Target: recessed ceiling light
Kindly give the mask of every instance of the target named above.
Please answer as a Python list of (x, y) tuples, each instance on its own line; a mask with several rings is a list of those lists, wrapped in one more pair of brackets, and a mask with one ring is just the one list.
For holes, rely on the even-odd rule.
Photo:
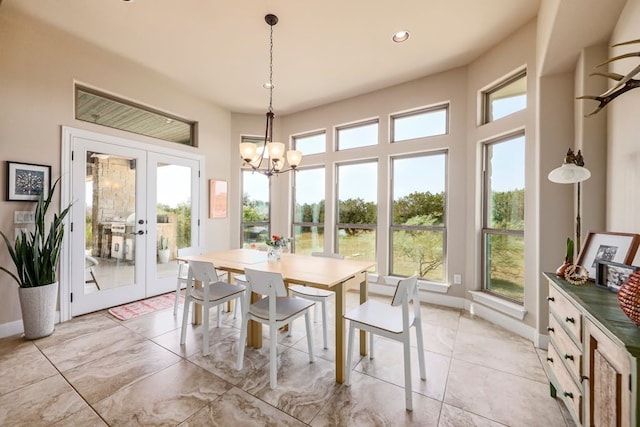
[(409, 37), (410, 33), (406, 30), (402, 30), (397, 32), (393, 35), (392, 40), (397, 43), (400, 43), (406, 41)]

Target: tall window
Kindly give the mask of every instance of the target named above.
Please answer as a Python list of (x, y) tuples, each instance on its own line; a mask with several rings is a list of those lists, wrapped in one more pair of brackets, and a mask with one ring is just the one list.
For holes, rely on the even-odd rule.
[(362, 147), (376, 145), (378, 144), (378, 120), (354, 124), (337, 128), (336, 136), (337, 142), (337, 150), (342, 150)]
[(295, 253), (309, 255), (313, 252), (324, 252), (325, 190), (325, 167), (319, 167), (310, 169), (300, 169), (294, 174), (293, 209), (293, 229), (292, 234), (294, 238), (293, 249)]
[(399, 142), (413, 139), (446, 134), (448, 131), (448, 105), (435, 107), (408, 112), (391, 116), (392, 136), (392, 142)]
[(270, 206), (269, 181), (267, 176), (247, 170), (242, 170), (242, 225), (242, 246), (246, 248), (251, 247), (262, 246), (270, 234)]
[(525, 173), (525, 136), (522, 133), (484, 144), (484, 194), (483, 227), (483, 289), (519, 303), (524, 303), (524, 211), (525, 189), (524, 185)]
[(337, 252), (346, 257), (376, 262), (376, 235), (377, 213), (377, 160), (359, 163), (341, 164), (337, 166), (337, 217), (336, 230)]
[(326, 132), (323, 131), (321, 132), (304, 135), (293, 136), (293, 145), (295, 150), (301, 151), (303, 155), (309, 155), (322, 153), (326, 153)]
[(527, 83), (526, 70), (525, 70), (509, 78), (488, 90), (482, 93), (483, 101), (483, 123), (489, 123), (509, 115), (526, 108), (527, 100)]
[(441, 282), (445, 280), (446, 204), (446, 153), (440, 152), (432, 154), (397, 157), (392, 159), (392, 217), (390, 233), (390, 271), (391, 275), (409, 276), (417, 272), (420, 278)]

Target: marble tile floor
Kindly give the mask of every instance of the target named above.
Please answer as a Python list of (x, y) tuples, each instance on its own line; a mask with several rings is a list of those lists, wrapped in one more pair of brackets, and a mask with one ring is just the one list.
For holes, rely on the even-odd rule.
[[(561, 402), (549, 396), (549, 387), (543, 365), (547, 352), (533, 348), (532, 343), (488, 322), (458, 310), (422, 304), (427, 380), (420, 381), (416, 351), (412, 353), (414, 412), (405, 411), (402, 345), (376, 337), (376, 358), (355, 356), (351, 387), (335, 383), (333, 345), (334, 330), (330, 327), (330, 349), (322, 349), (322, 324), (314, 323), (313, 333), (316, 362), (309, 364), (303, 318), (297, 321), (291, 337), (285, 331), (278, 334), (278, 386), (274, 391), (269, 388), (269, 340), (265, 338), (262, 350), (247, 349), (243, 371), (235, 370), (240, 320), (225, 312), (221, 329), (211, 320), (210, 355), (202, 356), (202, 326), (189, 326), (186, 345), (179, 346), (181, 311), (174, 317), (171, 308), (126, 321), (119, 321), (104, 311), (81, 316), (57, 326), (53, 336), (28, 342), (17, 336), (0, 340), (0, 425), (5, 426), (165, 426), (448, 426), (573, 426)], [(346, 301), (349, 308), (357, 304), (358, 295), (350, 292)], [(333, 306), (329, 322), (333, 324)]]

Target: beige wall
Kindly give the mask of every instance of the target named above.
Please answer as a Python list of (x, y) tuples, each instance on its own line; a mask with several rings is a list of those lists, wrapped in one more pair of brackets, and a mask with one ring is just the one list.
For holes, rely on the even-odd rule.
[[(607, 230), (626, 232), (640, 233), (640, 199), (638, 195), (638, 186), (640, 182), (640, 127), (639, 123), (640, 101), (640, 89), (635, 89), (618, 97), (607, 107), (608, 111), (607, 147), (608, 151), (607, 166), (607, 193), (606, 204)], [(629, 0), (622, 13), (611, 38), (611, 44), (638, 39), (638, 22), (640, 22), (640, 0)], [(610, 70), (624, 75), (637, 66), (640, 61), (636, 58), (617, 61), (611, 65)], [(640, 44), (609, 49), (608, 57), (612, 57), (623, 53), (640, 51)], [(640, 265), (640, 255), (636, 255), (635, 265)]]
[[(196, 95), (187, 93), (175, 84), (137, 64), (129, 62), (45, 26), (31, 22), (19, 15), (9, 14), (6, 8), (0, 8), (0, 159), (51, 165), (53, 179), (61, 174), (61, 126), (69, 126), (197, 153), (206, 156), (206, 178), (229, 179), (230, 169), (229, 161), (230, 113), (201, 99)], [(114, 130), (75, 120), (73, 112), (73, 90), (74, 80), (198, 122), (199, 126), (199, 149), (192, 148)], [(15, 282), (5, 274), (0, 274), (0, 331), (3, 324), (16, 321), (21, 317)], [(203, 209), (202, 222), (209, 250), (229, 247), (229, 219), (210, 220)], [(3, 202), (0, 206), (0, 229), (13, 237), (13, 212), (17, 210), (31, 210), (33, 203)], [(12, 264), (7, 252), (3, 248), (0, 252), (0, 261), (4, 267)], [(6, 189), (6, 173), (4, 164), (0, 174), (0, 188)]]
[[(538, 226), (535, 220), (536, 216), (537, 178), (538, 170), (535, 166), (538, 148), (536, 142), (536, 121), (537, 99), (534, 95), (537, 89), (536, 44), (536, 22), (533, 21), (517, 31), (471, 64), (468, 69), (467, 111), (467, 142), (468, 146), (466, 164), (469, 172), (466, 184), (467, 213), (465, 222), (460, 226), (466, 226), (465, 243), (467, 257), (466, 274), (466, 290), (478, 290), (482, 287), (480, 280), (482, 273), (481, 259), (482, 199), (482, 184), (481, 180), (483, 143), (520, 130), (525, 130), (525, 242), (525, 302), (524, 307), (527, 312), (524, 322), (530, 326), (534, 326), (537, 318), (536, 308), (537, 304), (536, 285), (538, 274), (538, 247), (537, 242)], [(487, 124), (480, 125), (480, 93), (516, 71), (524, 68), (527, 70), (527, 109)]]

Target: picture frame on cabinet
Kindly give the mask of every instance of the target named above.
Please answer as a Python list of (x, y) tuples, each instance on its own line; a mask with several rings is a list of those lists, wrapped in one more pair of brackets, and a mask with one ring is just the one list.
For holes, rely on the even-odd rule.
[(599, 261), (606, 261), (620, 264), (629, 265), (632, 263), (640, 243), (640, 235), (632, 233), (610, 232), (589, 232), (586, 238), (583, 246), (578, 256), (576, 263), (584, 267), (589, 272), (589, 280), (595, 281), (596, 277), (596, 268)]
[(609, 290), (613, 292), (618, 292), (621, 286), (629, 277), (633, 272), (640, 270), (640, 267), (624, 264), (601, 260), (597, 260), (595, 285), (598, 287)]

